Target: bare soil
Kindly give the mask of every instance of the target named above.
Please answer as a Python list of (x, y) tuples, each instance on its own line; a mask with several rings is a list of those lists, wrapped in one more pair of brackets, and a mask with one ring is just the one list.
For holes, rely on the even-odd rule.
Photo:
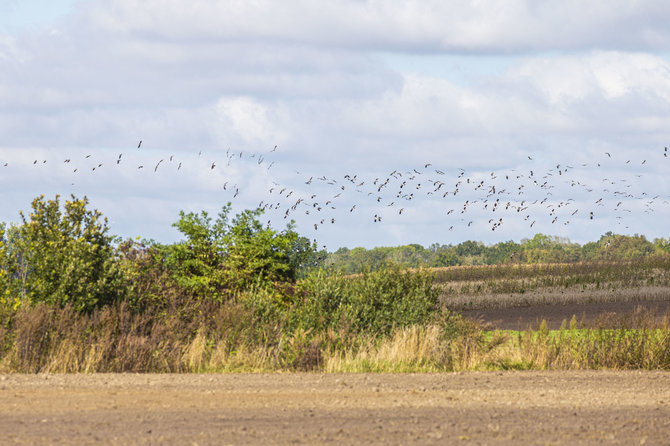
[(626, 315), (641, 309), (653, 311), (658, 321), (667, 315), (670, 319), (670, 300), (663, 300), (653, 301), (642, 301), (607, 302), (587, 303), (575, 303), (544, 305), (536, 305), (521, 307), (497, 308), (466, 310), (462, 312), (465, 317), (483, 322), (486, 328), (508, 330), (524, 330), (530, 328), (537, 328), (544, 319), (549, 329), (559, 329), (564, 320), (568, 324), (574, 315), (581, 326), (590, 326), (607, 314), (614, 315)]
[(547, 372), (509, 372), (450, 374), (373, 375), (369, 374), (335, 375), (308, 374), (234, 375), (0, 375), (0, 444), (185, 444), (189, 445), (230, 444), (525, 444), (655, 444), (670, 444), (670, 372), (573, 371)]

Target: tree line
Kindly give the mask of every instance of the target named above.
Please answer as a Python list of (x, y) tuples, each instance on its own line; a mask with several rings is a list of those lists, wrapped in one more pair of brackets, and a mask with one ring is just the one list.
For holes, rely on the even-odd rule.
[(530, 238), (523, 239), (519, 242), (507, 241), (489, 245), (476, 241), (465, 241), (456, 245), (435, 243), (426, 248), (418, 244), (412, 244), (394, 247), (378, 247), (371, 249), (359, 247), (351, 249), (341, 248), (328, 255), (325, 264), (349, 273), (357, 273), (368, 268), (374, 269), (389, 262), (408, 267), (441, 267), (465, 265), (486, 265), (516, 263), (566, 263), (586, 261), (605, 261), (638, 259), (650, 256), (670, 256), (670, 239), (658, 238), (651, 242), (642, 235), (627, 236), (607, 232), (597, 241), (583, 244), (573, 243), (568, 239), (539, 233)]

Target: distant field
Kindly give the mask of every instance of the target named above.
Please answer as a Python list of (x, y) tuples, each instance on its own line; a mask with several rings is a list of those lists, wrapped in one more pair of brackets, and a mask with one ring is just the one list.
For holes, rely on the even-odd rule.
[(580, 327), (611, 326), (613, 322), (623, 319), (629, 319), (642, 312), (651, 313), (658, 324), (662, 324), (663, 318), (670, 318), (670, 298), (663, 300), (625, 301), (606, 301), (587, 303), (540, 304), (521, 307), (500, 307), (462, 310), (461, 314), (467, 318), (478, 321), (486, 328), (491, 329), (514, 330), (537, 329), (543, 321), (549, 329), (555, 330), (560, 328), (564, 323), (568, 324), (574, 317)]
[(434, 269), (440, 292), (441, 302), (453, 311), (461, 312), (466, 316), (498, 329), (523, 329), (539, 325), (543, 319), (551, 329), (557, 329), (565, 321), (569, 321), (574, 315), (582, 326), (591, 326), (600, 318), (613, 314), (624, 315), (642, 310), (654, 312), (658, 321), (670, 313), (670, 263), (666, 260), (653, 259), (636, 262), (588, 262), (564, 264), (508, 265), (491, 265), (439, 268)]
[(494, 265), (435, 268), (436, 280), (441, 288), (441, 301), (452, 310), (467, 310), (518, 307), (553, 304), (580, 304), (610, 302), (637, 302), (670, 300), (670, 261), (653, 259), (636, 262), (587, 262), (568, 264)]

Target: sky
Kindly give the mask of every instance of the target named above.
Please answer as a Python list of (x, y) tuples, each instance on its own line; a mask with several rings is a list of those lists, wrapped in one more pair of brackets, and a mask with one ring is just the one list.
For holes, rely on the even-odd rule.
[(529, 238), (539, 232), (583, 243), (596, 240), (604, 233), (641, 234), (650, 239), (670, 236), (670, 157), (665, 148), (670, 142), (670, 10), (663, 1), (423, 1), (339, 0), (334, 2), (205, 0), (0, 0), (0, 221), (17, 223), (37, 195), (86, 198), (109, 219), (111, 234), (173, 242), (183, 237), (172, 225), (182, 211), (215, 214), (230, 201), (234, 212), (264, 207), (263, 221), (280, 230), (294, 219), (297, 231), (329, 249), (481, 241), (487, 244)]

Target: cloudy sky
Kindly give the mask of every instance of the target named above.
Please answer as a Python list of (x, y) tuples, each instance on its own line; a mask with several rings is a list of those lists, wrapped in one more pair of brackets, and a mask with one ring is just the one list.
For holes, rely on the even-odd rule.
[(172, 225), (180, 210), (217, 212), (229, 200), (236, 211), (265, 205), (265, 218), (278, 229), (294, 218), (299, 232), (330, 248), (364, 246), (518, 240), (540, 232), (582, 242), (597, 240), (605, 231), (667, 238), (670, 215), (670, 160), (663, 148), (670, 143), (670, 9), (664, 1), (421, 1), (191, 0), (0, 0), (0, 221), (13, 222), (38, 194), (85, 197), (109, 219), (112, 233), (126, 237), (140, 236), (167, 242), (181, 238)]

